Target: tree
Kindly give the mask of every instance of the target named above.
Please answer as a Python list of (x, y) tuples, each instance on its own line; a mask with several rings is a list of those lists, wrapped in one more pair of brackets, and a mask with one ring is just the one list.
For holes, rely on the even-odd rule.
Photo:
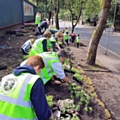
[(63, 5), (63, 2), (65, 1), (61, 0), (48, 0), (48, 5), (49, 3), (52, 7), (53, 10), (54, 8), (54, 12), (55, 22), (56, 28), (59, 29), (59, 19), (58, 15), (61, 7), (62, 9)]
[[(72, 28), (72, 32), (74, 32), (74, 29), (77, 24), (79, 21), (80, 17), (82, 13), (82, 7), (84, 6), (82, 6), (84, 2), (84, 0), (65, 0), (65, 4), (66, 8), (70, 11), (71, 16)], [(76, 20), (75, 22), (73, 21)]]
[(107, 19), (109, 14), (110, 9), (112, 0), (102, 0), (102, 7), (99, 19), (98, 24), (94, 31), (90, 40), (88, 51), (87, 56), (87, 64), (94, 65), (95, 65), (96, 56), (97, 50), (98, 45), (101, 37), (105, 28)]
[(99, 15), (100, 14), (101, 6), (101, 0), (87, 0), (87, 3), (86, 1), (83, 9), (82, 16), (83, 17), (84, 16), (83, 20), (84, 18), (84, 21), (90, 18), (96, 16), (94, 15)]

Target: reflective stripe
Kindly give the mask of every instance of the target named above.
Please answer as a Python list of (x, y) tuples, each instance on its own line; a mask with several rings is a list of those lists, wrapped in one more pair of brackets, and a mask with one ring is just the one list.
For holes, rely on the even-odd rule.
[[(31, 108), (31, 102), (30, 101), (26, 101), (24, 100), (24, 96), (23, 91), (20, 91), (18, 98), (17, 97), (15, 100), (15, 98), (11, 98), (11, 97), (0, 94), (0, 100), (4, 101), (5, 102), (12, 103), (10, 104), (15, 104), (19, 106), (22, 106)], [(24, 90), (25, 92), (27, 85), (27, 84), (31, 79), (33, 76), (32, 75), (28, 75), (24, 81), (22, 86), (21, 90)], [(16, 99), (17, 99), (17, 103), (16, 100)]]
[(32, 48), (38, 52), (41, 53), (43, 51), (33, 46)]
[[(13, 118), (6, 116), (2, 114), (0, 114), (0, 120), (28, 120), (28, 119), (22, 118)], [(32, 118), (34, 119), (29, 119), (30, 120), (39, 120), (36, 118)]]
[(40, 73), (41, 76), (44, 84), (46, 84), (51, 78), (54, 74), (54, 72), (51, 65), (53, 62), (59, 62), (59, 60), (57, 54), (53, 52), (51, 53), (52, 52), (48, 52), (46, 53), (40, 54), (41, 58), (42, 57), (45, 64), (45, 67)]

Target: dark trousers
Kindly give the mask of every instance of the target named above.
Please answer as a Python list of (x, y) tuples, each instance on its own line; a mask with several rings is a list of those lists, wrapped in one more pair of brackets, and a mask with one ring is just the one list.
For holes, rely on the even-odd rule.
[(77, 48), (79, 48), (79, 43), (77, 43)]
[(65, 40), (67, 45), (69, 46), (68, 40), (69, 39)]
[(25, 55), (29, 55), (24, 51), (21, 47), (21, 50), (24, 56)]
[(56, 42), (51, 42), (52, 44), (53, 51), (56, 52)]

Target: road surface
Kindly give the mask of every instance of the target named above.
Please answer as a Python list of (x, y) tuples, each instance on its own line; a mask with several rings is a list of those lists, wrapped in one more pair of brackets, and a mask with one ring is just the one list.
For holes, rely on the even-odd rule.
[[(108, 33), (106, 32), (104, 32), (102, 36), (99, 44), (105, 48), (106, 48), (108, 42), (108, 49), (114, 53), (118, 55), (120, 55), (120, 36), (116, 36), (113, 32), (113, 34), (111, 33), (109, 37), (109, 41), (108, 38)], [(94, 30), (94, 27), (91, 27), (87, 26), (89, 27), (85, 26), (77, 26), (75, 29), (75, 33), (79, 33), (82, 37), (89, 41)], [(61, 28), (65, 27), (69, 27), (67, 28), (71, 29), (71, 23), (69, 22), (60, 21), (60, 26)]]

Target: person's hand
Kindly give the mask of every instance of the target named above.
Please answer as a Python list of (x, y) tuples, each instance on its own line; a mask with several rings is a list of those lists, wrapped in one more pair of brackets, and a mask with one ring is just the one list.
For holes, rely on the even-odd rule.
[(69, 78), (65, 76), (65, 79), (64, 77), (63, 82), (70, 83), (72, 82), (68, 79)]
[(57, 80), (54, 80), (53, 83), (59, 85), (57, 84), (61, 84), (61, 82)]

